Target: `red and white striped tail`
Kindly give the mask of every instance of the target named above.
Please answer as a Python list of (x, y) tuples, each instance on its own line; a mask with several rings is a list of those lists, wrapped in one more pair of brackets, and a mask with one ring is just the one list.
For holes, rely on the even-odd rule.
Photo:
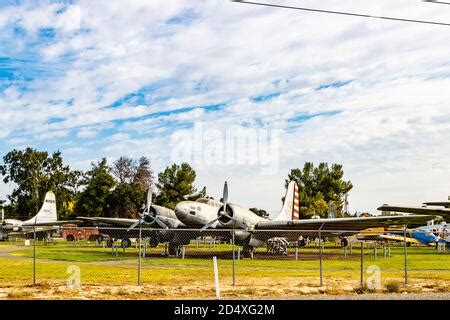
[(292, 220), (299, 220), (299, 199), (298, 186), (295, 182), (294, 188), (294, 192), (293, 199), (294, 197), (293, 205), (293, 209)]
[(276, 221), (299, 220), (299, 201), (298, 186), (295, 181), (291, 181), (288, 186), (285, 197), (284, 201), (283, 206), (280, 213), (274, 220)]

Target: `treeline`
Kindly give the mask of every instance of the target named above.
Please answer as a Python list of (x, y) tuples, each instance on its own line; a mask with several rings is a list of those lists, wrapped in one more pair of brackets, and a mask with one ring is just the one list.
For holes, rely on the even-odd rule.
[(143, 157), (136, 159), (123, 156), (109, 165), (105, 157), (96, 163), (91, 163), (91, 168), (87, 171), (74, 170), (65, 164), (59, 151), (50, 155), (46, 152), (28, 148), (24, 150), (13, 150), (3, 157), (3, 162), (0, 166), (0, 172), (5, 183), (13, 183), (14, 189), (7, 197), (11, 204), (4, 206), (6, 216), (24, 219), (32, 216), (40, 209), (47, 190), (51, 190), (56, 194), (58, 215), (60, 219), (69, 219), (80, 216), (136, 217), (145, 201), (148, 188), (152, 187), (156, 195), (154, 203), (168, 207), (173, 209), (177, 203), (187, 198), (195, 199), (201, 196), (206, 192), (205, 188), (199, 193), (194, 186), (196, 174), (189, 164), (185, 163), (180, 165), (174, 164), (168, 167), (155, 178), (149, 158)]
[[(4, 183), (12, 183), (14, 187), (11, 193), (7, 197), (11, 204), (5, 205), (5, 200), (0, 200), (0, 207), (4, 208), (7, 216), (23, 219), (33, 216), (39, 209), (48, 190), (52, 190), (56, 195), (59, 219), (70, 219), (79, 216), (95, 216), (135, 218), (145, 202), (147, 189), (151, 187), (154, 194), (154, 203), (173, 209), (178, 202), (188, 199), (192, 200), (206, 196), (206, 186), (199, 191), (195, 186), (196, 172), (188, 163), (174, 164), (167, 167), (155, 177), (150, 160), (145, 157), (135, 159), (123, 156), (111, 163), (104, 158), (97, 162), (91, 163), (91, 168), (85, 172), (73, 169), (65, 163), (59, 151), (52, 154), (30, 148), (23, 150), (13, 150), (4, 156), (0, 171)], [(342, 165), (334, 164), (330, 167), (325, 162), (316, 167), (308, 161), (302, 169), (298, 168), (290, 170), (286, 183), (293, 179), (298, 183), (300, 199), (300, 216), (305, 219), (315, 215), (325, 217), (331, 203), (337, 206), (338, 214), (342, 216), (344, 197), (353, 187), (350, 181), (343, 181), (344, 172)], [(269, 216), (265, 210), (252, 207), (252, 211), (261, 216)]]

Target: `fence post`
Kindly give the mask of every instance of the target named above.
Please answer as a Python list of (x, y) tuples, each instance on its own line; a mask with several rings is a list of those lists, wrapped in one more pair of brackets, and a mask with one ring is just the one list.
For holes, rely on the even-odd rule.
[(360, 259), (361, 264), (360, 277), (360, 283), (361, 287), (363, 287), (364, 277), (364, 241), (361, 241), (361, 251), (360, 255), (361, 255)]
[(295, 249), (295, 260), (298, 261), (298, 252), (299, 250), (298, 245)]
[(344, 260), (348, 259), (347, 258), (347, 248), (348, 247), (344, 246)]
[(352, 255), (353, 251), (352, 249), (353, 243), (350, 243), (350, 255)]
[(319, 247), (320, 265), (320, 285), (322, 288), (323, 284), (323, 278), (322, 261), (322, 245), (321, 230), (324, 224), (323, 223), (319, 229)]
[(139, 228), (139, 234), (138, 245), (139, 249), (138, 256), (138, 286), (142, 285), (141, 284), (141, 248), (142, 232), (142, 228), (140, 223)]
[(36, 239), (37, 241), (36, 232), (36, 221), (37, 217), (36, 215), (33, 231), (34, 242), (33, 247), (33, 286), (36, 286)]
[(217, 258), (215, 255), (213, 258), (213, 262), (214, 276), (215, 280), (216, 298), (218, 300), (220, 300), (220, 295), (219, 278), (218, 271)]
[(404, 228), (404, 262), (405, 284), (408, 284), (408, 274), (407, 257), (407, 244), (406, 239), (407, 225), (405, 225)]
[(235, 230), (233, 225), (232, 236), (232, 252), (233, 250), (232, 256), (233, 260), (232, 261), (232, 285), (235, 286), (236, 275), (235, 272)]

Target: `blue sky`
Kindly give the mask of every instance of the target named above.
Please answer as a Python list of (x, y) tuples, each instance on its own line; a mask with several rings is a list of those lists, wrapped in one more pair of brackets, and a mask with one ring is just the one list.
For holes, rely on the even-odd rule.
[[(308, 161), (340, 162), (344, 165), (346, 176), (355, 186), (350, 197), (351, 210), (372, 211), (382, 203), (418, 204), (422, 201), (446, 199), (449, 193), (450, 166), (447, 162), (450, 139), (450, 67), (449, 28), (315, 14), (256, 7), (218, 0), (129, 1), (125, 11), (123, 1), (96, 2), (88, 1), (0, 1), (0, 153), (29, 146), (48, 151), (60, 150), (73, 167), (84, 169), (103, 156), (113, 160), (122, 155), (150, 157), (156, 172), (171, 164), (171, 138), (178, 132), (190, 132), (198, 122), (224, 131), (234, 126), (259, 130), (282, 130), (278, 170), (269, 175), (260, 175), (260, 165), (221, 165), (193, 164), (198, 174), (198, 187), (205, 185), (214, 197), (220, 194), (223, 181), (229, 180), (232, 201), (278, 211), (287, 171)], [(390, 15), (440, 21), (449, 20), (450, 9), (402, 0), (377, 2), (323, 1), (320, 8), (350, 10), (376, 15)], [(0, 198), (4, 198), (11, 186), (1, 184)], [(305, 6), (319, 6), (316, 1), (305, 1)]]

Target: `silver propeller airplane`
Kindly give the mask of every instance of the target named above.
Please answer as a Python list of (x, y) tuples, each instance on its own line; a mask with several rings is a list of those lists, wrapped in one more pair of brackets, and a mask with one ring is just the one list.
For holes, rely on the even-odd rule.
[(175, 208), (175, 213), (178, 219), (188, 226), (201, 228), (200, 234), (210, 229), (236, 229), (236, 242), (244, 247), (244, 254), (251, 254), (256, 247), (264, 246), (270, 239), (282, 237), (296, 242), (302, 236), (318, 236), (322, 231), (341, 237), (353, 235), (368, 228), (396, 225), (421, 225), (434, 218), (423, 215), (397, 216), (385, 216), (350, 218), (312, 219), (299, 220), (299, 203), (298, 186), (293, 180), (288, 186), (281, 211), (275, 219), (271, 220), (259, 216), (247, 209), (232, 203), (228, 203), (228, 185), (225, 181), (223, 196), (223, 203), (210, 199), (199, 199), (195, 201), (182, 201)]

